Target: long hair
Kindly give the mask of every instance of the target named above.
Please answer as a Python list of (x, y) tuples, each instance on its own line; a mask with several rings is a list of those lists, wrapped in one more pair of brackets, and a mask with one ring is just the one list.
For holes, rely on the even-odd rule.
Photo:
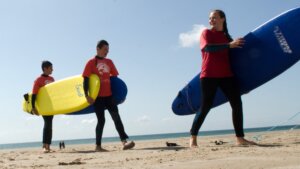
[(223, 29), (223, 31), (225, 35), (228, 39), (230, 42), (234, 40), (232, 38), (228, 31), (226, 17), (225, 13), (221, 10), (217, 9), (215, 10), (211, 11), (213, 12), (217, 12), (221, 18), (224, 18)]

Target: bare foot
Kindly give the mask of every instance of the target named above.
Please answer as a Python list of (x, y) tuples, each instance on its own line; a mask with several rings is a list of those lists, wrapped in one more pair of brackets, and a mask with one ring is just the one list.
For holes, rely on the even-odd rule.
[(107, 152), (109, 151), (105, 149), (100, 146), (96, 146), (95, 151), (98, 152)]
[(49, 149), (43, 148), (43, 153), (49, 153), (51, 151)]
[(125, 150), (132, 149), (135, 145), (136, 144), (132, 141), (128, 143), (124, 143), (123, 146), (123, 150)]
[(56, 152), (54, 150), (46, 148), (43, 148), (43, 153), (51, 153)]
[(54, 150), (50, 149), (50, 144), (43, 144), (43, 153), (47, 153), (56, 152)]
[(197, 148), (198, 147), (197, 142), (197, 136), (191, 136), (190, 141), (190, 148)]
[(252, 141), (246, 140), (245, 138), (241, 137), (237, 137), (237, 145), (243, 145), (241, 146), (248, 145), (256, 145), (258, 144)]

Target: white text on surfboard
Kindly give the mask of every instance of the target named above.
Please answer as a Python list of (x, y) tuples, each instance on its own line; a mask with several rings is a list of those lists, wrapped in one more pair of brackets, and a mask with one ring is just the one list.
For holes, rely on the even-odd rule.
[(279, 43), (279, 44), (281, 47), (284, 53), (288, 53), (291, 54), (292, 52), (292, 51), (285, 38), (283, 34), (278, 26), (275, 26), (274, 32), (275, 36), (277, 39)]

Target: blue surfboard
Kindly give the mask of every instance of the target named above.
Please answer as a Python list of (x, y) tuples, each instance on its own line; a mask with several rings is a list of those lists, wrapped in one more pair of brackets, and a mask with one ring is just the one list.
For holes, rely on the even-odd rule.
[[(128, 91), (127, 86), (123, 80), (118, 77), (112, 77), (110, 78), (111, 82), (111, 88), (112, 92), (113, 102), (118, 105), (124, 102), (126, 98), (127, 94)], [(68, 114), (69, 115), (80, 115), (92, 113), (94, 112), (94, 106), (92, 105), (86, 108), (79, 111)], [(100, 89), (101, 91), (101, 87), (100, 85)]]
[[(267, 82), (282, 73), (296, 63), (300, 58), (300, 8), (296, 8), (285, 12), (263, 24), (244, 36), (246, 42), (243, 48), (235, 49), (230, 50), (232, 69), (240, 88), (241, 94), (245, 94)], [(172, 104), (172, 110), (177, 115), (186, 115), (193, 114), (200, 110), (201, 104), (201, 93), (200, 88), (201, 86), (199, 74), (197, 74), (182, 90), (181, 89)], [(215, 107), (227, 102), (227, 99), (219, 89), (216, 94), (213, 106)]]

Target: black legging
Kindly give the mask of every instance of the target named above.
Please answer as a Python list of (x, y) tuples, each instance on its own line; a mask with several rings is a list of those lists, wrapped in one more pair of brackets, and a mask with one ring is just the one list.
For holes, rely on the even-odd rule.
[(42, 116), (44, 120), (43, 136), (43, 144), (49, 144), (50, 146), (52, 139), (52, 126), (53, 116)]
[(115, 126), (116, 129), (119, 135), (121, 140), (125, 142), (128, 137), (127, 134), (126, 134), (119, 114), (117, 105), (113, 103), (112, 97), (110, 96), (108, 97), (97, 97), (97, 98), (94, 104), (96, 114), (98, 122), (96, 128), (96, 145), (101, 145), (103, 130), (105, 122), (105, 116), (104, 112), (106, 108), (109, 112), (114, 122)]
[(217, 89), (218, 89), (219, 86), (223, 92), (228, 99), (232, 108), (232, 115), (233, 123), (235, 131), (237, 137), (244, 137), (243, 124), (243, 116), (242, 103), (240, 94), (238, 86), (237, 86), (233, 77), (228, 77), (230, 78), (201, 78), (202, 101), (202, 105), (201, 109), (196, 115), (194, 119), (192, 127), (190, 131), (191, 135), (198, 135), (199, 130), (212, 106)]

